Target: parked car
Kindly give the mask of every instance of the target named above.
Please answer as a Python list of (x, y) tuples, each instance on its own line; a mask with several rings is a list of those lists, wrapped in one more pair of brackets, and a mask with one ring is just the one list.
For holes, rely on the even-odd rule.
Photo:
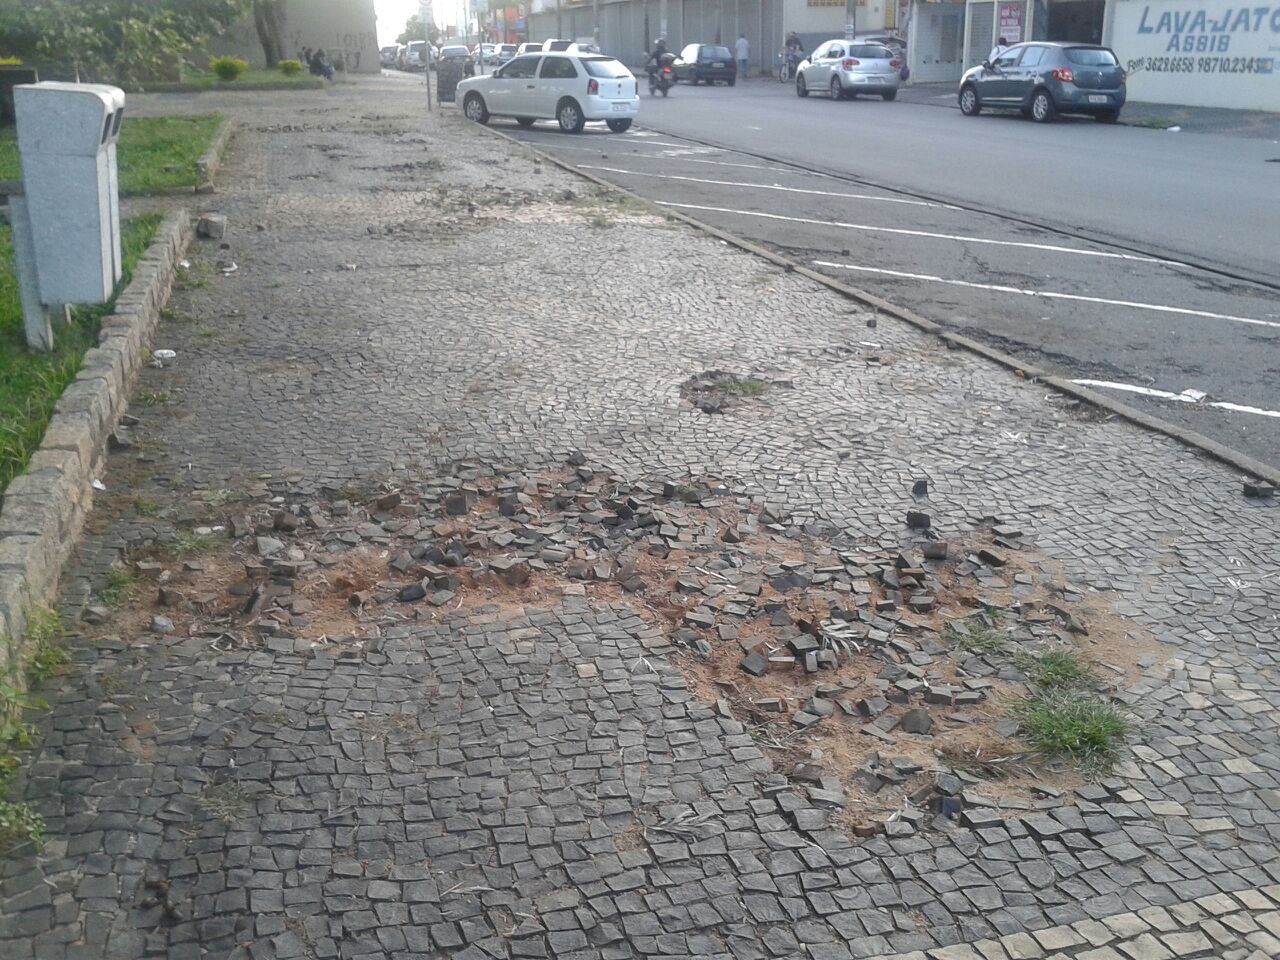
[(394, 68), (396, 65), (396, 57), (398, 49), (398, 45), (383, 46), (380, 50), (380, 66), (384, 68)]
[(732, 87), (736, 81), (736, 63), (730, 50), (723, 45), (694, 43), (682, 48), (673, 65), (677, 81), (689, 82), (694, 85), (704, 82), (711, 86), (720, 81)]
[(527, 53), (532, 53), (541, 52), (543, 46), (542, 42), (526, 42), (520, 44), (517, 51), (517, 55), (523, 55)]
[(986, 62), (965, 72), (961, 79), (958, 96), (961, 111), (967, 116), (977, 115), (985, 108), (1017, 109), (1037, 122), (1051, 122), (1058, 113), (1076, 113), (1090, 115), (1103, 122), (1113, 123), (1118, 120), (1126, 99), (1126, 74), (1113, 51), (1105, 47), (1088, 44), (1037, 41), (1012, 45), (994, 63)]
[(417, 71), (425, 69), (428, 62), (426, 49), (428, 45), (426, 41), (411, 41), (408, 45), (405, 57), (405, 63), (404, 70)]
[(555, 119), (563, 132), (578, 133), (588, 121), (604, 121), (613, 132), (620, 133), (628, 130), (639, 110), (636, 80), (630, 70), (618, 60), (606, 56), (571, 53), (546, 54), (538, 53), (515, 57), (492, 74), (467, 78), (458, 84), (457, 95), (467, 118), (479, 123), (487, 123), (491, 116), (513, 117), (521, 127), (531, 127), (537, 119)]
[(907, 43), (905, 39), (894, 34), (874, 33), (875, 34), (856, 35), (855, 40), (860, 43), (870, 43), (888, 47), (897, 59), (903, 61), (899, 72), (900, 81), (905, 82), (909, 79), (910, 71), (907, 61)]
[(518, 49), (517, 44), (508, 44), (504, 43), (497, 46), (497, 55), (499, 63), (505, 63), (517, 55)]
[(498, 49), (499, 45), (486, 42), (477, 44), (470, 51), (472, 57), (476, 62), (485, 66), (496, 66), (500, 65)]
[(569, 52), (576, 46), (573, 41), (562, 39), (549, 39), (543, 42), (542, 49), (545, 52)]
[(838, 39), (819, 44), (809, 58), (800, 63), (796, 77), (796, 89), (798, 96), (805, 97), (811, 92), (828, 92), (832, 99), (854, 98), (860, 94), (877, 95), (888, 101), (896, 98), (900, 80), (899, 71), (903, 63), (893, 55), (892, 49), (881, 45)]

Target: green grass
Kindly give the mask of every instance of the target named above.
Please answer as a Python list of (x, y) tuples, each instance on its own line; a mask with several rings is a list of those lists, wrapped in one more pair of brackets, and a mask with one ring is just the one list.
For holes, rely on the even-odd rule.
[(716, 383), (717, 387), (726, 393), (735, 396), (756, 397), (762, 395), (767, 388), (767, 383), (751, 377), (742, 378), (736, 377), (728, 377)]
[[(110, 304), (76, 309), (72, 326), (55, 330), (55, 349), (48, 354), (32, 353), (27, 348), (12, 256), (11, 236), (8, 227), (0, 227), (0, 494), (24, 468), (39, 444), (58, 398), (78, 373), (85, 352), (96, 344), (101, 319), (110, 312)], [(159, 216), (148, 216), (124, 223), (123, 247), (125, 276), (121, 286), (127, 282), (134, 265), (149, 245), (159, 222)]]
[[(196, 161), (208, 148), (223, 119), (217, 114), (150, 118), (126, 118), (122, 126), (119, 148), (120, 195), (144, 195), (163, 190), (198, 186), (201, 180)], [(20, 175), (15, 131), (9, 129), (0, 133), (0, 179), (17, 179)]]
[(173, 540), (158, 545), (158, 551), (161, 555), (172, 558), (192, 557), (211, 551), (216, 545), (216, 541), (210, 536), (189, 531), (179, 531)]
[(1072, 650), (1058, 649), (1035, 655), (1028, 655), (1015, 658), (1015, 665), (1024, 672), (1032, 683), (1044, 688), (1068, 689), (1091, 686), (1098, 678), (1089, 667), (1081, 661)]
[(108, 574), (106, 581), (102, 588), (97, 591), (97, 598), (104, 606), (114, 609), (118, 607), (129, 598), (142, 581), (141, 577), (134, 569), (117, 567), (112, 569)]
[(949, 630), (952, 639), (961, 650), (976, 654), (994, 654), (1003, 652), (1006, 646), (1006, 639), (1004, 635), (988, 627), (981, 625), (970, 625), (964, 628), (951, 624)]
[(1021, 735), (1045, 758), (1066, 758), (1090, 773), (1104, 773), (1118, 761), (1131, 728), (1129, 721), (1113, 704), (1093, 695), (1074, 691), (1054, 690), (1018, 701), (1011, 706), (1010, 714), (1019, 723)]
[(237, 80), (223, 81), (210, 72), (201, 71), (187, 73), (179, 82), (158, 82), (140, 85), (133, 88), (126, 87), (126, 92), (148, 92), (152, 93), (247, 89), (252, 90), (283, 90), (318, 89), (328, 85), (324, 79), (313, 76), (306, 71), (289, 77), (278, 70), (250, 69)]

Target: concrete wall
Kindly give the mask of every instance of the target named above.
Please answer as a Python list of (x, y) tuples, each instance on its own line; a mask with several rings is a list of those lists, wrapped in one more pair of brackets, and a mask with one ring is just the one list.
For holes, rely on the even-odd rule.
[(1280, 3), (1249, 5), (1233, 0), (1109, 0), (1104, 37), (1128, 71), (1128, 97), (1134, 101), (1280, 111)]
[[(349, 67), (353, 72), (376, 73), (380, 70), (374, 6), (374, 0), (288, 0), (285, 10), (284, 46), (287, 56), (292, 57), (305, 47), (324, 48), (333, 60), (338, 51), (343, 51)], [(221, 37), (209, 44), (211, 55), (236, 55), (261, 68), (265, 66), (263, 53), (251, 16), (247, 16), (235, 24)]]

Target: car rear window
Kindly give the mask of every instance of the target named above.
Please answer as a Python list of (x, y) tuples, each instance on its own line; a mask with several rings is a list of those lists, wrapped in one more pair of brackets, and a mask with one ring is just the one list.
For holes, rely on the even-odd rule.
[(582, 59), (583, 66), (590, 77), (606, 79), (632, 77), (631, 71), (616, 59), (605, 57), (591, 57)]
[(1077, 47), (1064, 49), (1065, 56), (1073, 64), (1085, 66), (1114, 66), (1118, 65), (1117, 59), (1111, 50), (1103, 48)]
[(869, 45), (851, 46), (848, 54), (850, 57), (870, 59), (890, 59), (894, 56), (892, 52), (889, 48), (879, 45)]
[(468, 53), (467, 47), (462, 46), (444, 46), (441, 51), (441, 55), (446, 58), (455, 57), (465, 57)]
[(727, 60), (731, 59), (731, 55), (727, 47), (704, 45), (701, 49), (700, 58), (706, 60)]

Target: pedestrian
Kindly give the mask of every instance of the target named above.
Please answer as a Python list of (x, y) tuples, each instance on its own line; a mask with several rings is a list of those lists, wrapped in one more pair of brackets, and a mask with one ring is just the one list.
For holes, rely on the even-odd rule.
[(313, 49), (309, 47), (304, 48), (300, 57), (301, 61), (311, 74), (315, 74), (316, 72), (313, 53)]
[(745, 80), (748, 75), (749, 53), (749, 44), (743, 32), (738, 38), (735, 45), (735, 50), (738, 67), (738, 78)]
[(312, 72), (323, 77), (327, 80), (332, 81), (335, 79), (336, 70), (333, 64), (328, 60), (325, 49), (321, 48), (315, 51), (314, 58), (314, 68)]
[(1000, 37), (988, 56), (988, 62), (994, 64), (1011, 45), (1005, 37)]

